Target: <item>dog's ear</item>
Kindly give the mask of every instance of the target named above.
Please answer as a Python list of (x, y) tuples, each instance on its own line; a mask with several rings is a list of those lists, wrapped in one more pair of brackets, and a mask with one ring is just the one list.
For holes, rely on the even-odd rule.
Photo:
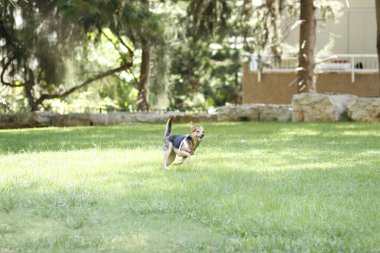
[(196, 128), (193, 124), (192, 120), (190, 123), (191, 132), (192, 131), (193, 132)]

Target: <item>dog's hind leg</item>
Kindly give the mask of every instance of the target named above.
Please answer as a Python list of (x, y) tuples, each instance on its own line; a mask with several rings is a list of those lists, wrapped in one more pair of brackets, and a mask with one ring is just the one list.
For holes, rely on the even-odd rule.
[(163, 169), (168, 169), (168, 167), (172, 164), (175, 159), (176, 155), (173, 149), (173, 144), (170, 142), (168, 147), (164, 154), (164, 160)]

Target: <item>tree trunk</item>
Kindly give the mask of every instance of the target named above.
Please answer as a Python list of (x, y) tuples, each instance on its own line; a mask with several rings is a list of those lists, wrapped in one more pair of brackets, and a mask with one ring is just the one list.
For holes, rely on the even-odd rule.
[[(380, 68), (380, 0), (377, 0), (375, 1), (376, 5), (376, 12), (377, 30), (377, 41), (376, 46), (377, 44), (378, 63), (378, 67)], [(380, 70), (379, 72), (379, 78), (380, 76)], [(378, 95), (380, 95), (379, 93)]]
[(32, 112), (40, 110), (39, 109), (39, 105), (40, 105), (36, 100), (34, 96), (33, 91), (35, 83), (34, 75), (33, 71), (25, 66), (27, 73), (24, 78), (28, 80), (23, 84), (25, 93), (25, 96), (28, 102), (29, 108)]
[(27, 83), (24, 87), (25, 92), (25, 96), (27, 99), (30, 111), (34, 112), (39, 110), (39, 105), (36, 101), (33, 95), (33, 84), (31, 83)]
[(299, 62), (297, 74), (298, 91), (299, 93), (306, 92), (315, 92), (315, 76), (314, 72), (315, 64), (315, 55), (316, 31), (315, 6), (314, 8), (313, 0), (300, 0), (301, 6), (300, 19), (302, 22), (300, 27), (299, 54), (298, 60)]
[(150, 70), (150, 46), (148, 42), (143, 39), (142, 44), (142, 60), (140, 68), (140, 78), (138, 86), (138, 98), (136, 103), (137, 105), (137, 109), (140, 111), (147, 111), (149, 110), (149, 106), (147, 100), (147, 89), (149, 80)]
[[(139, 35), (141, 42), (142, 55), (142, 59), (140, 67), (140, 79), (138, 85), (138, 96), (136, 104), (139, 111), (147, 111), (149, 110), (149, 106), (147, 100), (148, 86), (150, 75), (150, 45), (148, 40), (146, 37), (145, 30), (144, 27)], [(149, 0), (141, 0), (141, 3), (144, 8), (149, 12), (150, 4)]]

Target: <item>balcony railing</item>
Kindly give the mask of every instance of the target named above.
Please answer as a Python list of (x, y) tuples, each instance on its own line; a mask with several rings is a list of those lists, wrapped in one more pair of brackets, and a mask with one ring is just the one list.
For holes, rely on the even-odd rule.
[[(315, 73), (332, 73), (336, 72), (343, 73), (351, 73), (351, 79), (354, 84), (355, 80), (355, 73), (375, 73), (379, 71), (378, 60), (376, 54), (337, 54), (333, 55), (325, 55), (321, 56), (316, 59), (316, 66)], [(250, 71), (257, 71), (259, 82), (261, 82), (261, 74), (264, 73), (276, 72), (289, 73), (294, 73), (297, 71), (298, 63), (298, 56), (294, 55), (285, 55), (280, 58), (269, 55), (263, 55), (259, 57), (255, 56), (251, 56), (250, 67)]]

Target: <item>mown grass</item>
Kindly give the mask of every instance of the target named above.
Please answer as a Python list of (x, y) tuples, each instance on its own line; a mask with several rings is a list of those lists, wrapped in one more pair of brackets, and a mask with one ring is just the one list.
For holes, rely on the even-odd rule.
[[(300, 124), (290, 123), (205, 123), (206, 137), (190, 162), (167, 171), (160, 170), (162, 159), (160, 151), (164, 125), (137, 125), (131, 126), (5, 130), (0, 132), (0, 252), (249, 252), (380, 252), (380, 126), (376, 124), (339, 123)], [(187, 126), (176, 124), (172, 132), (187, 133)]]

